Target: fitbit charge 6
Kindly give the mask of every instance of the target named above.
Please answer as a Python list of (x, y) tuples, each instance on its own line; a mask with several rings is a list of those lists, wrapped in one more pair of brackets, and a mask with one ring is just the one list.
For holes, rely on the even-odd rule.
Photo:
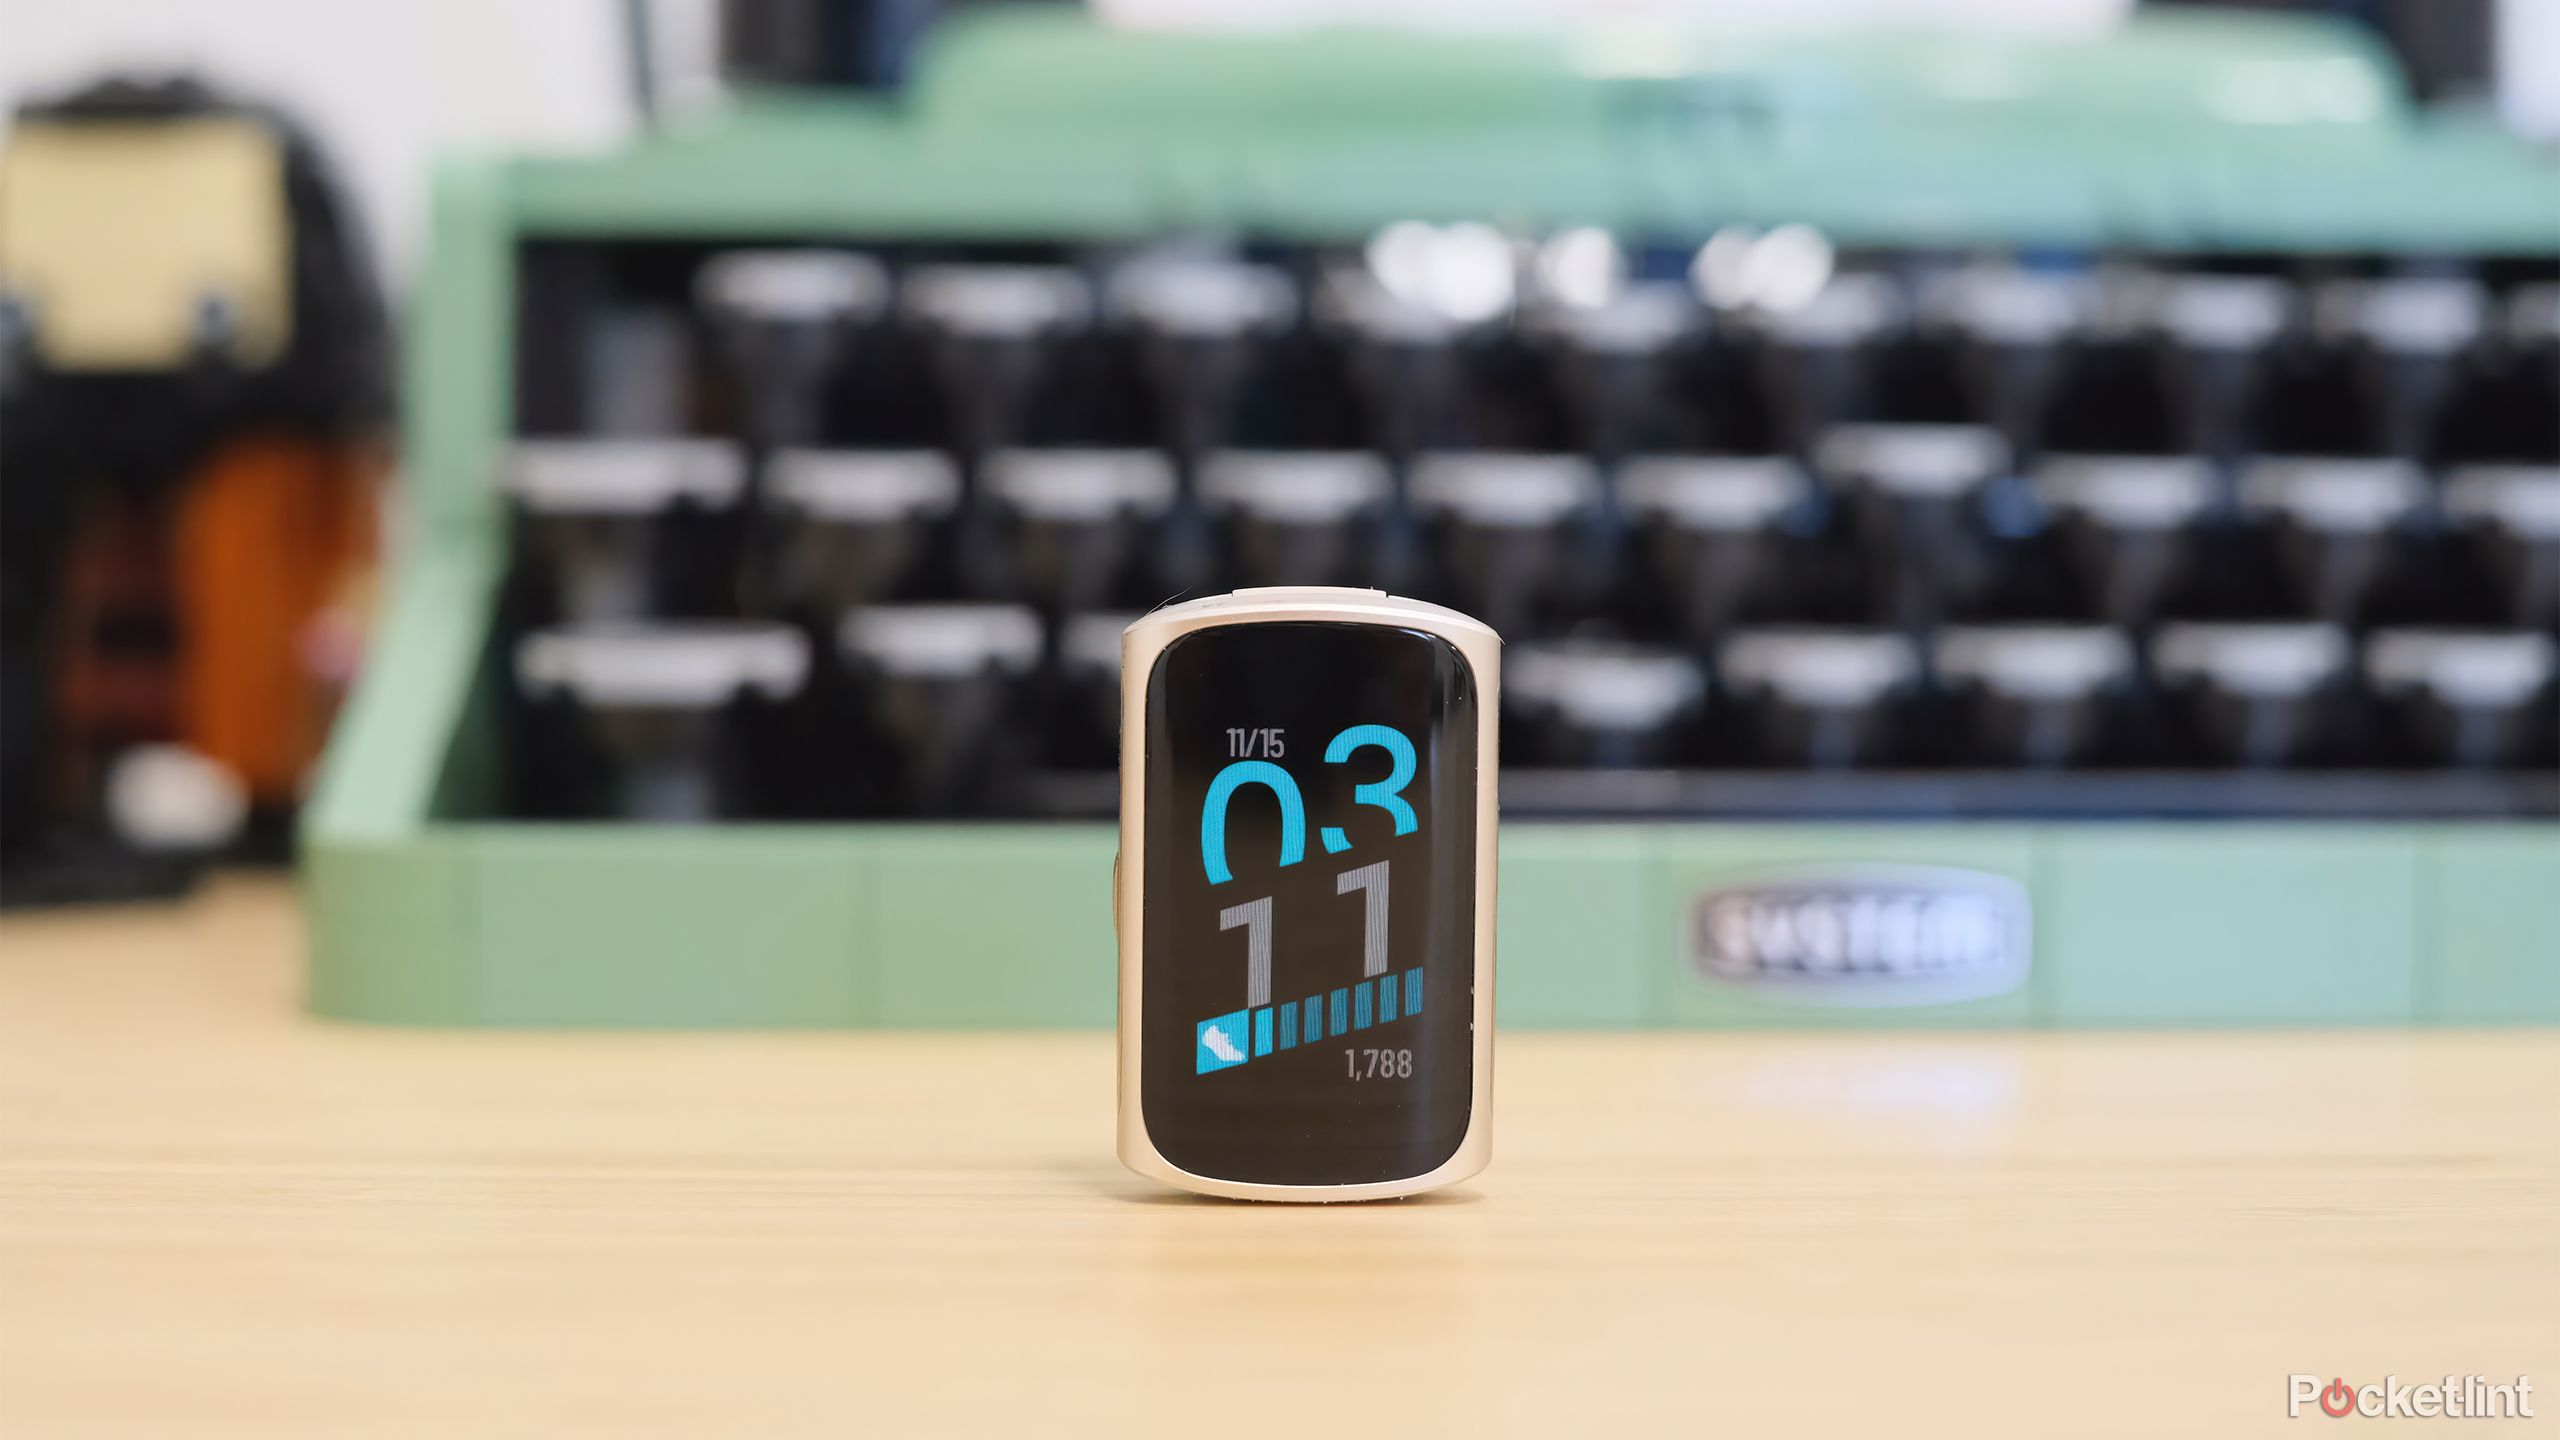
[(1157, 610), (1123, 636), (1120, 859), (1115, 882), (1120, 958), (1120, 1155), (1133, 1169), (1191, 1190), (1240, 1198), (1325, 1201), (1382, 1198), (1427, 1190), (1475, 1174), (1489, 1154), (1499, 638), (1456, 611), (1362, 589), (1254, 589)]

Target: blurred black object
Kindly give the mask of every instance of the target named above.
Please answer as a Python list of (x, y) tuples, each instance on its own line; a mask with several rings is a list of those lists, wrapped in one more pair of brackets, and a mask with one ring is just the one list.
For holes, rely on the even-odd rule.
[(1811, 502), (1812, 484), (1798, 464), (1781, 456), (1661, 456), (1636, 457), (1619, 468), (1619, 506), (1635, 529), (1657, 586), (1681, 636), (1694, 646), (1706, 646), (1739, 621), (1769, 608), (1786, 583), (1787, 539), (1781, 527)]
[[(1743, 343), (1756, 354), (1770, 409), (1767, 425), (1777, 444), (1796, 455), (1811, 455), (1834, 424), (1859, 420), (1872, 408), (1880, 352), (1905, 321), (1908, 301), (1901, 288), (1883, 275), (1857, 272), (1836, 275), (1798, 306), (1748, 315)], [(1895, 397), (1896, 418), (1954, 418), (1908, 414), (1948, 395), (1954, 377), (1945, 374), (1924, 385), (1921, 397)]]
[(1393, 293), (1366, 272), (1343, 267), (1327, 274), (1316, 298), (1315, 315), (1327, 342), (1345, 357), (1342, 365), (1359, 408), (1364, 442), (1400, 464), (1452, 429), (1458, 396), (1458, 348), (1470, 326), (1442, 312)]
[(2123, 631), (2105, 626), (1998, 626), (1951, 628), (1937, 638), (1933, 664), (1940, 678), (1969, 704), (1974, 752), (1964, 758), (1993, 766), (2052, 769), (2086, 761), (2104, 742), (2111, 708), (2134, 678), (2134, 652)]
[[(733, 84), (865, 90), (895, 90), (904, 80), (912, 53), (938, 8), (936, 0), (720, 0), (719, 41), (722, 78)], [(634, 52), (645, 53), (644, 16), (634, 16)]]
[(1417, 459), (1409, 485), (1412, 504), (1436, 540), (1442, 590), (1455, 605), (1507, 634), (1520, 634), (1545, 621), (1572, 595), (1576, 528), (1600, 501), (1600, 484), (1590, 462), (1577, 455), (1494, 452), (1442, 452)]
[(2497, 0), (2144, 0), (2149, 5), (2310, 12), (2330, 15), (2367, 26), (2395, 52), (2417, 98), (2429, 102), (2480, 98), (2496, 76)]
[[(67, 634), (82, 623), (66, 592), (79, 578), (72, 561), (107, 511), (163, 516), (178, 504), (183, 487), (227, 444), (245, 436), (276, 437), (316, 455), (343, 455), (375, 442), (391, 415), (390, 350), (384, 304), (359, 226), (313, 135), (275, 110), (186, 77), (115, 77), (17, 110), (15, 138), (90, 127), (117, 135), (231, 123), (252, 127), (276, 148), (282, 185), (286, 334), (273, 355), (250, 355), (241, 347), (235, 298), (212, 292), (196, 297), (187, 354), (174, 365), (91, 369), (50, 356), (42, 337), (42, 296), (0, 293), (0, 581), (0, 801), (0, 903), (120, 895), (161, 887), (187, 867), (164, 855), (140, 855), (104, 813), (105, 770), (133, 735), (78, 712), (64, 677), (87, 667), (167, 674), (172, 646), (185, 640), (183, 615), (98, 634)], [(262, 808), (252, 830), (270, 838), (284, 833), (282, 816)]]
[(759, 448), (814, 444), (823, 438), (823, 403), (830, 378), (861, 329), (880, 320), (888, 305), (888, 279), (882, 267), (869, 257), (839, 251), (811, 250), (745, 250), (713, 256), (697, 276), (697, 306), (706, 316), (736, 380), (746, 440)]
[(956, 512), (961, 496), (961, 483), (950, 457), (933, 450), (845, 450), (782, 450), (768, 459), (766, 501), (780, 537), (774, 552), (778, 590), (786, 607), (806, 617), (832, 616), (895, 596), (928, 563), (937, 529)]
[(2098, 616), (2118, 627), (2144, 626), (2156, 620), (2192, 564), (2197, 533), (2212, 510), (2215, 494), (2210, 467), (2193, 456), (2130, 454), (2050, 454), (2036, 471), (2035, 487), (2042, 504), (2055, 517), (2076, 557)]
[(2553, 692), (2554, 675), (2560, 673), (2559, 645), (2542, 633), (2421, 630), (2377, 631), (2368, 644), (2364, 661), (2371, 688), (2396, 711), (2405, 738), (2424, 760), (2474, 769), (2519, 764), (2560, 764), (2552, 749), (2560, 714)]
[(2087, 326), (2099, 301), (2097, 285), (2085, 274), (2049, 272), (2014, 266), (1973, 265), (1940, 278), (1921, 292), (1922, 313), (1952, 332), (1971, 416), (1999, 431), (2013, 453), (2031, 453), (2041, 444), (2043, 423), (2069, 342)]
[(1210, 457), (1198, 477), (1201, 500), (1228, 532), (1234, 574), (1246, 585), (1353, 585), (1365, 582), (1374, 571), (1368, 547), (1394, 492), (1383, 460), (1364, 452), (1229, 452)]
[[(1062, 367), (1070, 342), (1088, 332), (1094, 300), (1089, 280), (1070, 267), (1057, 265), (955, 264), (912, 269), (903, 278), (900, 297), (910, 323), (921, 328), (955, 425), (955, 445), (967, 464), (975, 465), (997, 450), (1029, 442), (1041, 392)], [(1088, 432), (1071, 437), (1087, 443), (1103, 438)]]
[(2456, 470), (2447, 477), (2442, 499), (2447, 516), (2506, 591), (2506, 616), (2515, 623), (2560, 631), (2560, 465), (2542, 466), (2478, 466)]
[(2279, 556), (2295, 585), (2302, 613), (2347, 626), (2361, 621), (2374, 589), (2391, 564), (2409, 521), (2425, 502), (2425, 481), (2413, 464), (2395, 460), (2272, 457), (2254, 462), (2241, 474), (2240, 499), (2251, 512), (2267, 516), (2276, 534)]
[[(2129, 286), (2122, 300), (2140, 334), (2160, 336), (2172, 424), (2168, 447), (2224, 461), (2259, 440), (2248, 422), (2262, 408), (2269, 349), (2284, 335), (2295, 307), (2287, 287), (2277, 278), (2261, 274), (2205, 272), (2163, 275)], [(2147, 448), (2138, 436), (2132, 448)]]
[(1736, 632), (1717, 649), (1716, 664), (1718, 684), (1749, 720), (1745, 728), (1757, 747), (1749, 757), (1765, 764), (1821, 770), (1877, 767), (1906, 759), (1904, 716), (1921, 677), (1918, 658), (1908, 637), (1884, 631), (1805, 627), (1776, 627)]
[(1681, 363), (1695, 352), (1704, 320), (1695, 300), (1678, 287), (1659, 282), (1622, 291), (1596, 303), (1556, 307), (1539, 317), (1546, 349), (1556, 370), (1556, 382), (1581, 434), (1582, 447), (1604, 462), (1670, 439), (1665, 408), (1685, 408), (1665, 392), (1678, 382)]
[(1019, 804), (1018, 785), (1040, 737), (1019, 721), (1042, 650), (1040, 619), (1027, 607), (996, 604), (951, 604), (869, 608), (846, 615), (836, 635), (841, 659), (851, 674), (874, 744), (875, 770), (866, 789), (891, 814), (916, 816), (998, 813)]
[(656, 823), (698, 823), (756, 813), (735, 709), (743, 701), (782, 702), (796, 697), (806, 684), (811, 663), (805, 638), (787, 627), (733, 622), (695, 622), (659, 625), (592, 624), (537, 631), (524, 639), (514, 652), (514, 676), (525, 698), (572, 724), (596, 761), (590, 784), (573, 789), (567, 803), (573, 816)]
[(1176, 251), (1138, 256), (1111, 274), (1104, 299), (1109, 318), (1138, 332), (1147, 380), (1162, 399), (1164, 445), (1182, 463), (1193, 464), (1224, 441), (1237, 393), (1250, 377), (1253, 357), (1262, 342), (1292, 326), (1298, 313), (1297, 293), (1285, 275), (1274, 269), (1217, 256)]
[(734, 379), (742, 432), (754, 461), (737, 515), (722, 538), (741, 555), (726, 567), (738, 580), (738, 605), (745, 614), (770, 614), (774, 611), (773, 580), (780, 541), (770, 506), (768, 469), (783, 448), (816, 446), (826, 437), (825, 405), (831, 379), (861, 336), (882, 321), (889, 300), (885, 269), (867, 256), (825, 249), (741, 251), (712, 256), (696, 278), (697, 308), (706, 316)]
[(2008, 471), (2008, 446), (1991, 427), (1956, 423), (1863, 423), (1835, 425), (1823, 437), (1816, 459), (1825, 477), (1846, 495), (1864, 553), (1864, 571), (1878, 595), (1878, 619), (1905, 629), (1933, 625), (1963, 607), (1986, 583), (1987, 550), (1978, 514), (1984, 488)]
[[(63, 494), (88, 474), (143, 488), (173, 484), (218, 436), (255, 426), (330, 437), (369, 434), (390, 419), (392, 395), (387, 314), (359, 222), (315, 137), (276, 109), (230, 96), (194, 78), (114, 77), (58, 98), (24, 103), (12, 118), (15, 125), (139, 126), (219, 119), (243, 120), (271, 134), (281, 152), (290, 237), (291, 341), (273, 363), (246, 369), (230, 361), (216, 297), (210, 297), (196, 363), (175, 372), (103, 372), (56, 369), (28, 345), (32, 328), (23, 318), (0, 328), (13, 349), (0, 369), (0, 446), (6, 446), (12, 559), (40, 540), (43, 518), (60, 512)], [(0, 296), (0, 310), (25, 306), (28, 298)]]
[(1072, 770), (1107, 771), (1116, 765), (1120, 719), (1122, 634), (1139, 616), (1132, 612), (1103, 612), (1070, 616), (1059, 629), (1057, 707), (1050, 711), (1055, 729), (1049, 763)]
[(2277, 768), (2335, 759), (2347, 695), (2349, 648), (2346, 634), (2336, 625), (2314, 623), (2187, 623), (2163, 627), (2153, 645), (2152, 666), (2172, 695), (2182, 702), (2192, 743), (2206, 763), (2247, 768)]
[(1005, 588), (1051, 616), (1096, 607), (1112, 600), (1176, 497), (1173, 473), (1164, 456), (1149, 450), (1087, 449), (1017, 449), (990, 455), (983, 474), (988, 506), (1000, 537)]
[(695, 527), (735, 510), (744, 491), (744, 458), (738, 446), (723, 441), (692, 439), (525, 440), (513, 447), (496, 480), (514, 505), (519, 539), (529, 563), (522, 573), (543, 592), (532, 600), (539, 613), (573, 623), (624, 622), (669, 615), (718, 613), (727, 595), (685, 592), (682, 577), (695, 571), (682, 554)]
[(1702, 669), (1692, 657), (1676, 651), (1603, 642), (1564, 641), (1511, 646), (1505, 661), (1505, 699), (1515, 718), (1515, 730), (1505, 738), (1515, 764), (1583, 769), (1653, 768), (1694, 762), (1697, 748), (1694, 730), (1707, 690)]

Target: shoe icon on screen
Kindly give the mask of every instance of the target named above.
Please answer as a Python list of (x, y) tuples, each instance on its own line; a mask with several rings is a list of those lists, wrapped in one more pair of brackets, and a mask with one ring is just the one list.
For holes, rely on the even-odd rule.
[(1195, 1073), (1205, 1073), (1242, 1064), (1249, 1058), (1245, 1042), (1247, 1020), (1246, 1011), (1238, 1011), (1199, 1022), (1196, 1033), (1195, 1058)]

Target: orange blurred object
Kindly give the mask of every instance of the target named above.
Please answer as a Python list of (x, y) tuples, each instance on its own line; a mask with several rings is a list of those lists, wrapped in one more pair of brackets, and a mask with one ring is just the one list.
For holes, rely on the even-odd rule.
[(175, 738), (232, 771), (260, 805), (290, 803), (322, 742), (334, 696), (307, 663), (306, 633), (337, 606), (370, 565), (376, 538), (377, 469), (353, 451), (290, 438), (250, 436), (227, 443), (180, 490), (173, 519), (171, 588), (177, 614), (178, 732)]
[(172, 740), (223, 766), (260, 806), (290, 806), (319, 750), (345, 679), (344, 666), (315, 663), (332, 648), (313, 641), (363, 604), (375, 556), (383, 461), (365, 449), (265, 434), (228, 441), (164, 500), (112, 499), (101, 504), (81, 530), (70, 569), (59, 708), (64, 732), (90, 741), (57, 781), (75, 792), (94, 780), (97, 765), (123, 743)]

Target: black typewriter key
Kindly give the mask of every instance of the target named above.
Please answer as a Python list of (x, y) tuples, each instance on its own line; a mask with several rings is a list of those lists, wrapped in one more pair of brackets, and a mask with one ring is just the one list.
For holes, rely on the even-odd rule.
[(983, 479), (989, 509), (1003, 535), (1007, 560), (1005, 588), (1051, 614), (1095, 608), (1112, 601), (1176, 498), (1173, 467), (1155, 450), (1006, 450), (989, 458)]
[(1368, 452), (1230, 451), (1211, 456), (1200, 471), (1200, 502), (1225, 528), (1236, 578), (1248, 586), (1314, 585), (1343, 586), (1363, 584), (1373, 578), (1372, 538), (1392, 499), (1392, 484), (1384, 460)]
[(975, 814), (1004, 809), (1028, 762), (1032, 738), (1021, 722), (1030, 681), (1042, 659), (1043, 640), (1038, 618), (1027, 607), (993, 604), (873, 606), (843, 616), (837, 634), (839, 652), (863, 707), (880, 759), (866, 791), (892, 813), (935, 816)]
[(1521, 763), (1577, 769), (1661, 768), (1689, 761), (1706, 692), (1704, 673), (1694, 657), (1674, 650), (1600, 641), (1566, 640), (1510, 646), (1505, 662), (1505, 702), (1519, 730)]
[(512, 504), (528, 570), (524, 578), (538, 611), (572, 623), (634, 620), (660, 616), (722, 613), (736, 604), (734, 585), (699, 561), (707, 539), (698, 528), (733, 514), (744, 491), (745, 459), (736, 444), (687, 438), (518, 441), (502, 460), (497, 486)]
[(2487, 314), (2487, 295), (2475, 281), (2449, 277), (2403, 278), (2332, 283), (2313, 296), (2315, 327), (2342, 340), (2357, 356), (2362, 389), (2360, 410), (2369, 415), (2376, 451), (2387, 456), (2425, 456), (2464, 351), (2481, 334)]
[(2529, 631), (2494, 632), (2410, 629), (2377, 631), (2367, 640), (2364, 669), (2368, 686), (2394, 714), (2410, 747), (2429, 762), (2468, 768), (2560, 764), (2553, 745), (2555, 720), (2560, 720), (2560, 698), (2554, 695), (2554, 674), (2560, 671), (2560, 649), (2548, 634)]
[(2097, 303), (2094, 282), (2085, 274), (2036, 270), (2013, 265), (1978, 264), (1936, 277), (1922, 286), (1919, 315), (1954, 334), (1970, 403), (1964, 418), (1980, 420), (1998, 430), (2016, 451), (2031, 452), (2041, 443), (2042, 426), (2069, 343), (2088, 321)]
[(1113, 273), (1104, 289), (1106, 314), (1137, 332), (1148, 382), (1160, 396), (1164, 424), (1161, 439), (1170, 452), (1188, 463), (1225, 442), (1238, 389), (1247, 380), (1256, 346), (1295, 323), (1299, 309), (1296, 289), (1286, 274), (1273, 268), (1210, 255), (1160, 253), (1140, 255)]
[(825, 435), (824, 396), (856, 333), (878, 321), (888, 309), (889, 281), (885, 268), (867, 256), (829, 250), (744, 250), (714, 255), (696, 277), (696, 302), (707, 317), (736, 382), (745, 437), (755, 447), (817, 444)]
[(1885, 765), (1899, 759), (1905, 719), (1921, 673), (1918, 653), (1908, 636), (1884, 631), (1807, 627), (1774, 627), (1735, 632), (1717, 648), (1715, 676), (1722, 693), (1750, 718), (1758, 756), (1767, 763), (1824, 770)]
[(1779, 608), (1789, 587), (1791, 547), (1784, 528), (1813, 502), (1813, 485), (1801, 466), (1789, 458), (1774, 456), (1652, 455), (1633, 458), (1621, 465), (1617, 480), (1619, 506), (1639, 538), (1654, 587), (1675, 607), (1677, 633), (1690, 644), (1704, 647), (1737, 623)]
[(2560, 466), (2486, 465), (2457, 469), (2446, 476), (2441, 499), (2445, 515), (2463, 543), (2482, 560), (2503, 594), (2505, 614), (2516, 624), (2560, 630)]
[(1565, 605), (1577, 583), (1585, 524), (1602, 497), (1595, 467), (1580, 455), (1493, 453), (1432, 453), (1416, 460), (1408, 487), (1411, 505), (1435, 540), (1444, 587), (1460, 608), (1506, 634), (1524, 634)]
[(778, 590), (785, 604), (813, 616), (828, 616), (894, 596), (914, 578), (929, 559), (939, 529), (958, 511), (961, 483), (954, 462), (940, 451), (796, 450), (779, 451), (768, 460), (768, 504), (778, 536)]
[(536, 631), (520, 640), (513, 658), (518, 691), (529, 701), (567, 710), (602, 783), (578, 807), (586, 814), (635, 822), (694, 823), (742, 816), (750, 789), (738, 756), (735, 704), (748, 697), (778, 703), (801, 693), (809, 672), (808, 646), (800, 632), (789, 627), (738, 622), (696, 622), (687, 624), (570, 626)]
[(1090, 283), (1078, 271), (1058, 265), (954, 265), (921, 266), (904, 276), (900, 302), (910, 322), (922, 331), (963, 456), (973, 460), (1026, 439), (1035, 401), (1054, 370), (1063, 341), (1085, 333), (1092, 319), (1093, 299)]
[(1481, 223), (1438, 226), (1408, 222), (1388, 227), (1369, 242), (1359, 264), (1337, 264), (1325, 274), (1316, 296), (1315, 319), (1347, 351), (1350, 375), (1365, 408), (1374, 445), (1399, 460), (1463, 432), (1468, 424), (1468, 348), (1494, 340), (1513, 315), (1518, 299), (1520, 259), (1509, 239)]
[(1658, 409), (1668, 403), (1681, 353), (1698, 337), (1704, 317), (1693, 297), (1677, 285), (1655, 282), (1549, 304), (1536, 313), (1535, 329), (1548, 354), (1558, 386), (1572, 415), (1578, 446), (1606, 461), (1665, 438)]
[(1775, 430), (1783, 446), (1797, 454), (1810, 453), (1832, 427), (1871, 410), (1878, 347), (1898, 332), (1906, 317), (1906, 303), (1899, 287), (1881, 275), (1854, 273), (1836, 276), (1798, 306), (1747, 311), (1744, 318), (1762, 363), (1767, 391), (1777, 411)]
[(2152, 669), (2161, 684), (2184, 709), (2199, 749), (2212, 762), (2247, 768), (2276, 768), (2315, 762), (2326, 757), (2337, 738), (2342, 688), (2350, 655), (2346, 631), (2327, 623), (2191, 622), (2162, 626), (2152, 641)]
[(2560, 285), (2521, 289), (2505, 307), (2506, 321), (2468, 349), (2451, 380), (2444, 402), (2437, 412), (2430, 449), (2435, 460), (2449, 467), (2483, 464), (2560, 465), (2560, 409), (2551, 398), (2560, 392), (2560, 313)]
[(2240, 474), (2239, 496), (2243, 511), (2268, 523), (2305, 614), (2348, 625), (2362, 619), (2378, 583), (2386, 577), (2404, 540), (2404, 529), (2427, 501), (2424, 477), (2412, 463), (2398, 460), (2309, 457), (2268, 457), (2249, 463)]
[(1818, 468), (1848, 499), (1872, 581), (1879, 589), (1878, 619), (1900, 628), (1925, 627), (1962, 608), (1985, 584), (1990, 558), (1979, 509), (1985, 487), (2006, 472), (2010, 456), (2004, 439), (1988, 426), (1950, 424), (1848, 424), (1833, 427), (1825, 436), (1817, 458)]
[(1941, 682), (1960, 699), (1968, 717), (1969, 755), (1989, 763), (2035, 769), (2057, 768), (2086, 763), (2105, 742), (2111, 707), (2134, 678), (2134, 650), (2124, 631), (2104, 626), (2004, 625), (1949, 628), (1934, 639), (1932, 660)]
[(2163, 363), (2176, 419), (2176, 450), (2226, 458), (2250, 446), (2267, 353), (2295, 320), (2296, 295), (2284, 282), (2260, 276), (2197, 273), (2152, 277), (2146, 282), (2128, 282), (2122, 302), (2143, 311), (2165, 344)]
[(2050, 454), (2036, 468), (2033, 484), (2038, 500), (2055, 521), (2099, 617), (2116, 626), (2144, 626), (2159, 616), (2194, 562), (2197, 534), (2215, 505), (2216, 489), (2208, 464), (2195, 457), (2153, 455)]

